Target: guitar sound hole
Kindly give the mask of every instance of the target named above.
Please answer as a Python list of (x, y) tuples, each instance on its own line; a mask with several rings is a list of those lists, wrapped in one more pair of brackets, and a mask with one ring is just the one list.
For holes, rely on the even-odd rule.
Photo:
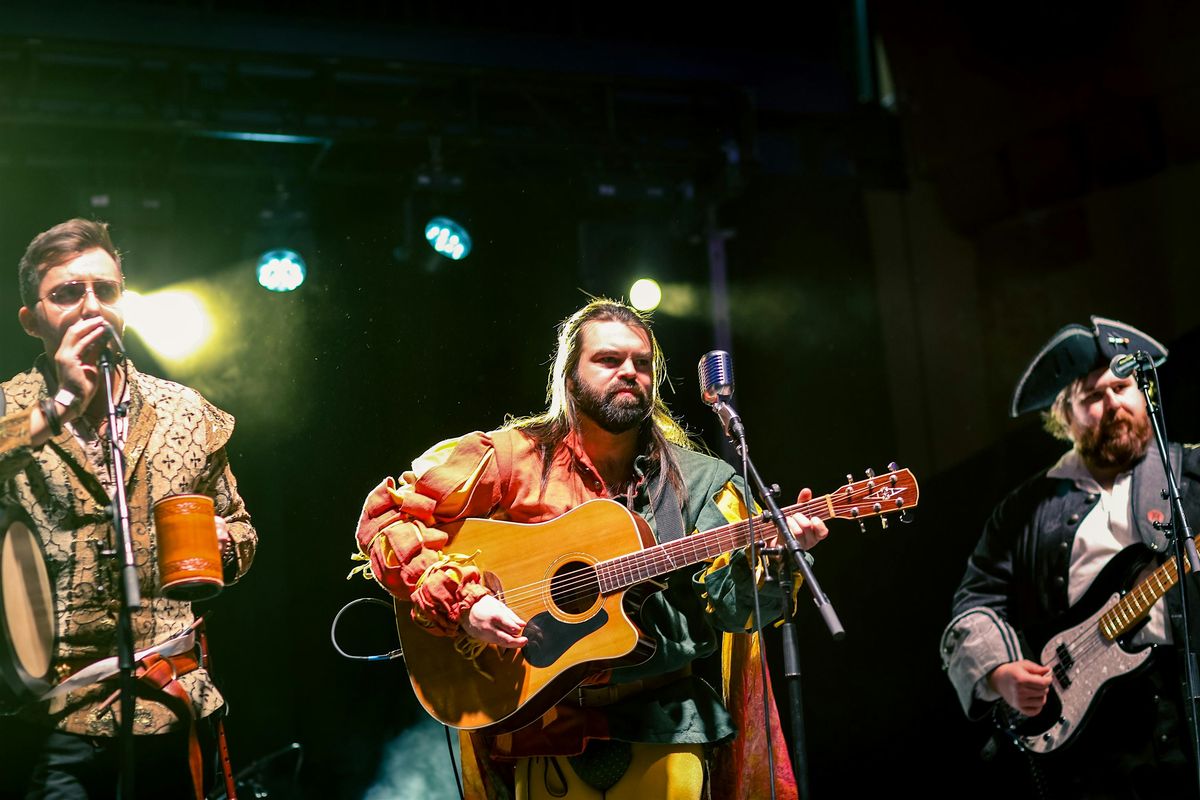
[(584, 613), (592, 607), (599, 594), (598, 581), (595, 570), (591, 565), (583, 562), (576, 561), (563, 564), (552, 577), (550, 592), (553, 603), (565, 613), (574, 614)]

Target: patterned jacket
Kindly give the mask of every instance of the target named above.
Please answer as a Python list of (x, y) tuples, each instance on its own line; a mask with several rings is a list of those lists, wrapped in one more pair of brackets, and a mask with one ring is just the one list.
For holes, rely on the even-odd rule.
[[(107, 479), (94, 454), (91, 458), (69, 426), (40, 447), (31, 446), (30, 413), (48, 393), (45, 373), (53, 368), (40, 356), (34, 368), (0, 385), (8, 408), (0, 423), (0, 503), (21, 508), (29, 515), (40, 538), (51, 587), (58, 630), (53, 659), (58, 680), (92, 662), (116, 654), (119, 588), (112, 562), (98, 557), (98, 545), (113, 546)], [(189, 387), (140, 373), (129, 363), (125, 486), (130, 512), (130, 524), (142, 602), (132, 617), (135, 650), (146, 649), (188, 629), (194, 620), (191, 603), (168, 599), (160, 594), (152, 504), (166, 495), (197, 492), (213, 497), (216, 514), (226, 519), (237, 557), (225, 567), (225, 584), (236, 581), (250, 567), (258, 540), (230, 469), (224, 447), (233, 430), (234, 420)], [(22, 709), (24, 719), (72, 733), (111, 737), (116, 733), (113, 713), (96, 709), (116, 688), (115, 678)], [(197, 717), (208, 716), (224, 703), (206, 671), (201, 668), (179, 678)], [(180, 724), (175, 715), (160, 703), (138, 698), (135, 716), (135, 734), (165, 733)]]

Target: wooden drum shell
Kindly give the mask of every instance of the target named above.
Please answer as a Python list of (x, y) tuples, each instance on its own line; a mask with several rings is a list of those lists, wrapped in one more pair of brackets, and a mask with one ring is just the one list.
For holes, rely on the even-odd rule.
[(224, 587), (221, 555), (216, 533), (214, 503), (210, 496), (196, 494), (178, 494), (158, 500), (153, 507), (157, 541), (157, 557), (159, 569), (161, 594), (171, 599), (189, 601), (207, 599), (219, 593)]

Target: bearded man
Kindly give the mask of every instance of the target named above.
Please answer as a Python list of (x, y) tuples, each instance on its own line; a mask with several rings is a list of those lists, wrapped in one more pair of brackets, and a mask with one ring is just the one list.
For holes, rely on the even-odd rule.
[[(1180, 677), (1181, 651), (1171, 645), (1182, 637), (1178, 588), (1150, 607), (1149, 618), (1118, 644), (1101, 644), (1094, 623), (1062, 638), (1069, 649), (1041, 664), (1032, 631), (1058, 633), (1087, 618), (1086, 609), (1145, 579), (1171, 552), (1160, 524), (1171, 516), (1165, 496), (1166, 478), (1149, 419), (1145, 399), (1134, 378), (1117, 376), (1107, 366), (1115, 356), (1143, 351), (1161, 364), (1167, 350), (1146, 334), (1120, 322), (1092, 316), (1091, 328), (1073, 324), (1060, 330), (1031, 362), (1013, 394), (1012, 416), (1041, 409), (1048, 432), (1073, 444), (1057, 463), (1020, 486), (996, 508), (968, 562), (942, 642), (943, 662), (967, 716), (979, 719), (1000, 703), (1000, 719), (1022, 724), (1048, 710), (1065, 719), (1055, 707), (1069, 690), (1072, 698), (1093, 697), (1077, 731), (1068, 736), (1064, 727), (1040, 734), (1039, 747), (1061, 734), (1065, 743), (1043, 755), (1022, 751), (1041, 796), (1070, 798), (1196, 797), (1196, 771), (1190, 767)], [(1138, 650), (1155, 645), (1146, 666), (1109, 681), (1095, 696), (1082, 694), (1083, 676), (1106, 646)], [(1168, 449), (1189, 519), (1200, 520), (1200, 450), (1172, 443)], [(1002, 758), (995, 762), (1015, 766), (1015, 760)], [(1200, 592), (1189, 584), (1191, 601)]]
[[(663, 356), (647, 320), (623, 303), (598, 298), (568, 318), (560, 328), (546, 412), (488, 433), (474, 433), (436, 445), (415, 461), (412, 470), (380, 484), (366, 500), (355, 538), (378, 583), (407, 604), (399, 608), (432, 634), (456, 637), (468, 652), (472, 642), (515, 650), (527, 646), (526, 620), (488, 587), (470, 552), (458, 552), (454, 538), (464, 519), (481, 517), (533, 524), (553, 519), (592, 499), (614, 498), (645, 518), (661, 542), (671, 526), (680, 536), (744, 518), (746, 492), (730, 465), (698, 452), (664, 405), (658, 391), (665, 373)], [(537, 722), (504, 736), (471, 736), (463, 744), (467, 796), (535, 798), (762, 797), (774, 780), (779, 798), (796, 797), (777, 720), (772, 727), (778, 772), (767, 772), (762, 693), (771, 691), (756, 681), (757, 670), (726, 669), (723, 693), (691, 670), (693, 663), (726, 646), (726, 666), (755, 651), (757, 638), (744, 635), (752, 626), (755, 573), (741, 549), (705, 566), (679, 569), (664, 577), (665, 589), (646, 598), (637, 622), (656, 647), (647, 661), (597, 673)], [(796, 513), (787, 522), (806, 550), (828, 534), (822, 521)], [(762, 616), (773, 619), (784, 607), (780, 596), (763, 590)], [(750, 717), (744, 725), (735, 716), (742, 709)], [(578, 548), (587, 550), (587, 535), (579, 536)], [(724, 769), (709, 772), (715, 757)]]

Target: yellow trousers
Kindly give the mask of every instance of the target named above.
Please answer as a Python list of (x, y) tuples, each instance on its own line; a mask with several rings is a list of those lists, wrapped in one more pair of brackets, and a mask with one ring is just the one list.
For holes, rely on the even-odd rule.
[[(633, 743), (632, 759), (628, 770), (616, 784), (603, 793), (586, 784), (577, 775), (566, 758), (551, 759), (540, 757), (521, 759), (516, 766), (516, 800), (642, 800), (701, 800), (704, 784), (704, 747), (700, 745), (664, 745)], [(556, 769), (552, 761), (556, 761), (562, 777)]]

